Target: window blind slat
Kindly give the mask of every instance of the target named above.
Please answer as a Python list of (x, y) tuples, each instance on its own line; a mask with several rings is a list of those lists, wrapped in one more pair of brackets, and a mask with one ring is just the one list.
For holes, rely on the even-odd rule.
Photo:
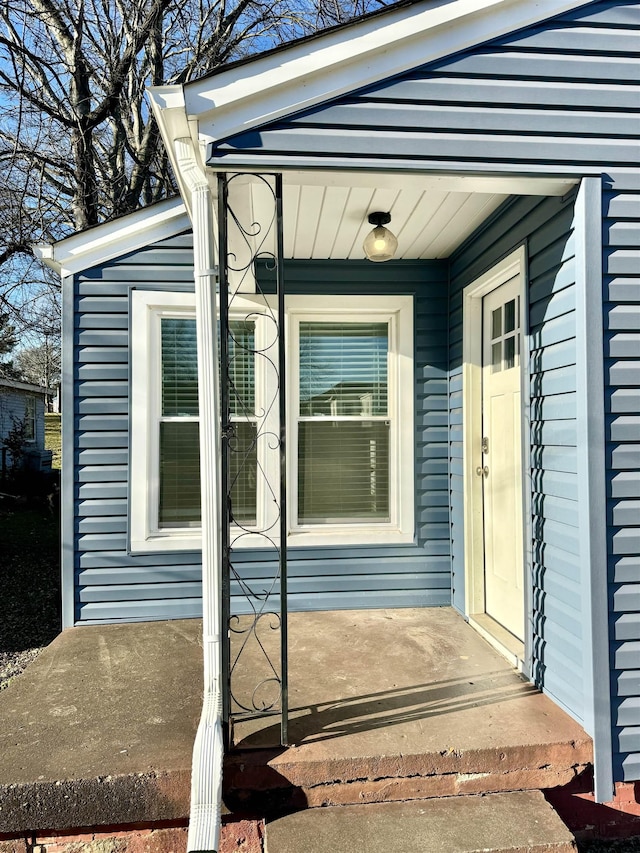
[(160, 528), (193, 526), (199, 522), (201, 517), (200, 508), (199, 426), (197, 422), (184, 420), (160, 423), (159, 453), (160, 457), (160, 485), (158, 518)]
[(300, 350), (299, 360), (300, 370), (300, 415), (359, 415), (366, 416), (387, 414), (388, 323), (312, 322), (300, 322), (299, 332)]
[(298, 518), (300, 523), (305, 524), (358, 521), (385, 522), (390, 521), (389, 478), (389, 423), (377, 421), (346, 422), (328, 421), (299, 422), (298, 443)]

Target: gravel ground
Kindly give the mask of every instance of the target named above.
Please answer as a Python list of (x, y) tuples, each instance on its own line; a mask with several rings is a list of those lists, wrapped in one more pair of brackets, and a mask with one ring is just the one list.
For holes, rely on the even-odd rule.
[(60, 631), (60, 584), (58, 519), (45, 499), (17, 502), (14, 498), (2, 497), (0, 501), (0, 691), (4, 688), (34, 660), (42, 648), (50, 643)]

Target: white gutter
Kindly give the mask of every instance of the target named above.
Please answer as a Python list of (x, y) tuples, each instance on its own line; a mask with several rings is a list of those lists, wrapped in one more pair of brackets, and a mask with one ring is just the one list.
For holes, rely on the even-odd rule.
[(196, 162), (191, 138), (175, 140), (175, 154), (181, 175), (190, 192), (194, 243), (194, 272), (196, 295), (197, 352), (199, 395), (202, 532), (202, 574), (204, 693), (203, 707), (193, 749), (191, 791), (191, 803), (187, 847), (188, 853), (213, 853), (218, 850), (221, 819), (223, 743), (222, 717), (221, 652), (221, 566), (219, 495), (219, 452), (220, 442), (217, 338), (216, 287), (214, 264), (213, 223), (210, 188), (205, 175)]

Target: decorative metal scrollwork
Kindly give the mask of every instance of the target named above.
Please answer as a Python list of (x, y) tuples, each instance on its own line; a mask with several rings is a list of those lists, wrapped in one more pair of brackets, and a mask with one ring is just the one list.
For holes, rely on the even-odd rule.
[[(222, 528), (224, 617), (230, 633), (223, 658), (228, 687), (225, 712), (228, 718), (273, 714), (281, 714), (281, 742), (287, 741), (286, 530), (284, 363), (284, 303), (282, 267), (282, 180), (280, 175), (219, 175), (220, 335), (222, 439), (222, 476), (225, 510)], [(255, 272), (258, 261), (275, 273), (276, 293), (265, 293)], [(249, 211), (260, 210), (262, 219), (258, 222)]]

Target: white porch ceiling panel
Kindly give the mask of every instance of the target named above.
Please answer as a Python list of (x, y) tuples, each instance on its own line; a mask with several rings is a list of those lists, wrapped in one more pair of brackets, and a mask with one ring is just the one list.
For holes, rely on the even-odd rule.
[[(388, 211), (392, 214), (389, 227), (398, 238), (397, 259), (422, 259), (447, 257), (492, 212), (504, 201), (507, 195), (495, 192), (461, 192), (421, 185), (420, 177), (394, 186), (381, 186), (372, 173), (365, 185), (355, 185), (347, 180), (340, 182), (336, 175), (330, 183), (285, 183), (283, 190), (284, 253), (286, 258), (309, 259), (364, 259), (362, 245), (365, 237), (372, 227), (367, 220), (368, 214), (377, 211)], [(263, 184), (251, 183), (245, 205), (250, 204), (250, 221), (261, 224), (268, 222), (273, 210), (273, 201)]]
[(299, 258), (363, 259), (362, 244), (371, 227), (366, 216), (373, 211), (388, 211), (392, 214), (389, 227), (398, 238), (397, 259), (444, 258), (487, 216), (506, 198), (496, 194), (479, 194), (448, 192), (428, 192), (419, 188), (399, 190), (349, 187), (300, 187), (284, 187), (283, 208), (284, 214), (285, 256)]
[[(307, 259), (364, 259), (363, 241), (370, 229), (368, 214), (378, 211), (391, 212), (390, 228), (398, 238), (397, 259), (440, 259), (448, 257), (505, 200), (511, 195), (561, 196), (570, 190), (576, 179), (503, 176), (442, 175), (357, 171), (290, 171), (283, 172), (283, 212), (284, 254), (286, 258)], [(275, 253), (274, 196), (267, 183), (257, 175), (236, 174), (230, 184), (229, 202), (237, 221), (242, 223), (244, 232), (229, 218), (229, 247), (238, 269), (247, 269), (239, 277), (243, 279), (242, 289), (251, 289), (251, 259), (257, 253)], [(210, 171), (210, 180), (215, 193), (215, 172)]]

